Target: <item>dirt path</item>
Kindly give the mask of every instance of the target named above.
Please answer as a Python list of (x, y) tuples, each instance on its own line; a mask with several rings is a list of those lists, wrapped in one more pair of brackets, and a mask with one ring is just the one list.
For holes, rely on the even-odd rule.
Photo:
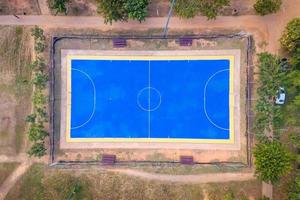
[[(173, 16), (170, 21), (169, 28), (172, 30), (189, 29), (193, 29), (194, 31), (223, 29), (238, 30), (242, 30), (250, 33), (254, 35), (257, 43), (264, 41), (268, 43), (266, 50), (274, 53), (278, 52), (280, 45), (278, 41), (287, 22), (296, 17), (300, 16), (299, 8), (300, 6), (300, 0), (284, 0), (281, 10), (276, 14), (264, 16), (264, 17), (255, 15), (241, 16), (233, 17), (235, 16), (221, 16), (214, 20), (209, 21), (204, 17), (197, 17), (188, 20), (184, 20)], [(78, 16), (74, 17), (66, 16), (49, 16), (45, 15), (37, 16), (22, 16), (18, 19), (11, 15), (0, 16), (0, 25), (38, 25), (48, 27), (81, 28), (92, 28), (104, 30), (118, 29), (127, 30), (143, 30), (153, 28), (163, 28), (166, 21), (166, 17), (157, 17), (147, 18), (145, 22), (141, 23), (133, 21), (126, 23), (119, 22), (112, 25), (105, 25), (102, 17), (92, 17)]]
[(116, 172), (125, 174), (131, 176), (133, 176), (150, 180), (163, 181), (171, 182), (188, 183), (218, 183), (234, 181), (243, 181), (256, 179), (253, 173), (212, 173), (208, 174), (192, 175), (171, 175), (161, 174), (149, 173), (136, 170), (126, 169), (109, 169), (108, 171)]
[(10, 190), (15, 184), (19, 179), (27, 170), (31, 165), (31, 164), (32, 163), (27, 161), (20, 164), (15, 171), (11, 174), (10, 175), (3, 183), (0, 188), (0, 200), (3, 200), (7, 194)]
[(38, 0), (38, 2), (41, 12), (42, 15), (50, 15), (51, 13), (49, 9), (47, 0)]

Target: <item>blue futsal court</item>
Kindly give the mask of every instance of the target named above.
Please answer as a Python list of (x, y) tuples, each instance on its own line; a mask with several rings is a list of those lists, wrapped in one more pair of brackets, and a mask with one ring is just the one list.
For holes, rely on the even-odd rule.
[(146, 56), (142, 57), (116, 56), (70, 56), (68, 66), (68, 92), (67, 137), (69, 142), (124, 142), (176, 142), (209, 143), (229, 143), (233, 141), (233, 125), (232, 114), (233, 100), (230, 95), (233, 85), (232, 76), (233, 57), (229, 56)]

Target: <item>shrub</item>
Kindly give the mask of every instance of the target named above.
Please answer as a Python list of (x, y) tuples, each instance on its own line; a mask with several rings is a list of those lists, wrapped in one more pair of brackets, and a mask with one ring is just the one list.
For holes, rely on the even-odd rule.
[(254, 8), (258, 14), (263, 15), (265, 15), (277, 12), (279, 10), (282, 3), (282, 0), (257, 0), (255, 4), (254, 3)]
[(174, 6), (174, 11), (177, 16), (184, 18), (192, 18), (196, 16), (200, 10), (200, 1), (198, 0), (177, 0)]
[(36, 118), (36, 114), (32, 113), (34, 114), (27, 115), (25, 119), (26, 122), (31, 123), (35, 123)]
[(70, 0), (54, 0), (50, 1), (50, 8), (55, 10), (57, 15), (59, 13), (64, 13), (66, 16), (67, 12), (66, 3), (70, 2), (68, 1)]
[(42, 53), (46, 47), (45, 41), (43, 40), (37, 40), (34, 45), (34, 48), (37, 53)]
[(39, 72), (37, 73), (36, 73), (32, 81), (32, 82), (36, 87), (40, 89), (44, 89), (46, 86), (47, 80), (48, 82), (48, 77), (47, 75), (40, 72)]
[(38, 143), (34, 143), (31, 147), (29, 151), (27, 152), (31, 158), (31, 156), (38, 157), (39, 157), (39, 158), (45, 155), (46, 155), (46, 153), (47, 149), (44, 146), (44, 142), (36, 142)]
[(36, 111), (38, 118), (39, 116), (39, 121), (42, 122), (48, 122), (48, 116), (45, 108), (37, 108)]
[(296, 50), (296, 46), (300, 48), (300, 18), (296, 18), (292, 20), (287, 24), (287, 25), (280, 40), (282, 46), (290, 52), (292, 52)]
[(45, 38), (43, 34), (44, 33), (43, 29), (39, 28), (40, 27), (36, 26), (35, 27), (31, 29), (31, 34), (34, 38), (36, 40), (44, 40)]
[(48, 135), (48, 134), (44, 129), (43, 125), (41, 124), (36, 124), (34, 123), (30, 125), (29, 130), (28, 136), (29, 140), (34, 142), (39, 141), (43, 141)]
[(277, 183), (282, 175), (286, 174), (292, 167), (291, 162), (292, 157), (288, 150), (280, 143), (276, 141), (271, 142), (269, 140), (268, 142), (257, 144), (253, 152), (255, 157), (256, 174), (261, 180), (266, 182)]
[(215, 1), (207, 0), (203, 0), (200, 8), (200, 12), (209, 19), (215, 19), (219, 12), (224, 6), (228, 6), (230, 2), (230, 0), (213, 0)]
[(226, 193), (224, 197), (224, 200), (235, 200), (235, 197), (232, 191), (231, 190), (227, 192)]
[(47, 100), (45, 96), (40, 90), (36, 90), (33, 95), (32, 101), (35, 107), (36, 106), (40, 106), (45, 104)]
[(290, 191), (288, 195), (288, 199), (291, 200), (299, 200), (300, 198), (300, 174), (299, 171), (296, 175), (296, 177), (293, 181), (291, 185), (291, 187)]

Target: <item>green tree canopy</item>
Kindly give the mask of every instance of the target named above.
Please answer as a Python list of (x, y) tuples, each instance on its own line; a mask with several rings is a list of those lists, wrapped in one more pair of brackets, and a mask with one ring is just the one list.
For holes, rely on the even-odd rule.
[(51, 0), (50, 2), (49, 0), (50, 6), (50, 8), (55, 10), (57, 15), (59, 13), (64, 13), (65, 15), (67, 14), (67, 10), (66, 5), (69, 1), (70, 0)]
[[(288, 23), (284, 31), (280, 40), (282, 46), (290, 52), (296, 51), (297, 47), (299, 47), (300, 49), (300, 18), (296, 18), (294, 19)], [(300, 50), (298, 50), (299, 51), (300, 53)]]
[(137, 20), (141, 22), (142, 21), (144, 21), (148, 13), (147, 11), (148, 1), (149, 0), (97, 0), (98, 6), (98, 13), (103, 15), (104, 17), (105, 23), (110, 23), (110, 24), (114, 21), (126, 21), (129, 19)]
[(258, 14), (263, 15), (265, 15), (277, 12), (279, 10), (282, 3), (282, 1), (280, 0), (256, 0), (256, 3), (254, 4), (254, 8)]
[(287, 173), (292, 167), (291, 162), (292, 157), (288, 150), (280, 143), (276, 141), (268, 141), (268, 142), (257, 144), (254, 150), (254, 151), (256, 171), (256, 175), (263, 181), (268, 182), (275, 183), (279, 181), (280, 177)]

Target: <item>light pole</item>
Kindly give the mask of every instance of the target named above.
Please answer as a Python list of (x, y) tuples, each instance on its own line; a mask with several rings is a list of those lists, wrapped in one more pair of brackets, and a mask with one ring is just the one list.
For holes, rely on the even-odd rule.
[(169, 11), (166, 24), (165, 25), (164, 30), (163, 37), (166, 38), (168, 33), (168, 26), (170, 19), (170, 18), (172, 14), (173, 7), (176, 1), (177, 0), (172, 0), (172, 3), (170, 8)]

